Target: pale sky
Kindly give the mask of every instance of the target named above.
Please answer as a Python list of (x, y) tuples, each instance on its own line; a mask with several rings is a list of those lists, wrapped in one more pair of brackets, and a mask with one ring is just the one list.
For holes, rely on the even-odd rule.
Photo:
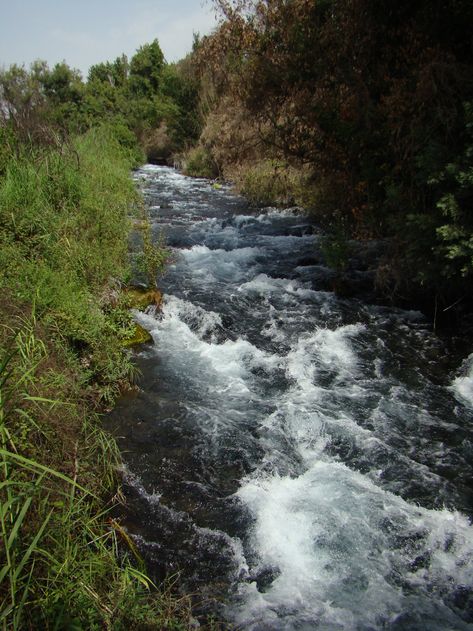
[(0, 66), (6, 67), (13, 63), (28, 65), (36, 59), (46, 60), (51, 67), (56, 63), (65, 60), (71, 67), (79, 69), (86, 78), (89, 67), (98, 62), (111, 61), (124, 52), (130, 58), (138, 47), (157, 38), (167, 61), (173, 62), (183, 57), (191, 50), (194, 32), (207, 35), (216, 25), (214, 12), (209, 0), (0, 0)]

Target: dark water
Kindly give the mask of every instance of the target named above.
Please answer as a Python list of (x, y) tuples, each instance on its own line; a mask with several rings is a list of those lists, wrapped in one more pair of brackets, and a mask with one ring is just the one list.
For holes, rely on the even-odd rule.
[(156, 233), (164, 231), (175, 258), (161, 285), (167, 295), (161, 315), (137, 314), (137, 319), (152, 332), (154, 344), (140, 350), (138, 362), (143, 374), (139, 396), (123, 401), (108, 422), (119, 439), (127, 466), (125, 477), (129, 508), (126, 523), (156, 575), (180, 570), (183, 587), (196, 593), (197, 612), (213, 611), (231, 627), (240, 629), (401, 630), (473, 629), (473, 529), (469, 520), (473, 507), (473, 375), (468, 361), (452, 358), (419, 313), (384, 308), (354, 299), (339, 299), (330, 290), (332, 274), (322, 263), (318, 233), (308, 220), (292, 211), (251, 211), (241, 199), (204, 181), (189, 179), (167, 168), (146, 166), (136, 175), (149, 203)]

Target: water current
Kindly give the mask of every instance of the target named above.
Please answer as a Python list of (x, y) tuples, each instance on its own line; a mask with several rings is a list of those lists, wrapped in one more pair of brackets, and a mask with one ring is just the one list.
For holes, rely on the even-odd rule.
[[(154, 343), (141, 348), (136, 359), (143, 374), (138, 395), (123, 400), (107, 422), (120, 442), (126, 465), (124, 477), (129, 506), (125, 523), (157, 577), (180, 570), (183, 588), (197, 594), (197, 611), (212, 612), (230, 628), (254, 630), (473, 630), (473, 369), (473, 358), (453, 356), (445, 342), (436, 337), (420, 313), (384, 307), (358, 298), (339, 298), (330, 290), (334, 274), (324, 265), (318, 228), (296, 210), (254, 209), (224, 186), (216, 187), (207, 181), (188, 178), (168, 168), (148, 165), (136, 173), (137, 184), (146, 195), (155, 234), (164, 233), (174, 258), (160, 284), (166, 295), (161, 313), (136, 313), (137, 320), (151, 332)], [(360, 269), (353, 272), (354, 283), (368, 273)]]

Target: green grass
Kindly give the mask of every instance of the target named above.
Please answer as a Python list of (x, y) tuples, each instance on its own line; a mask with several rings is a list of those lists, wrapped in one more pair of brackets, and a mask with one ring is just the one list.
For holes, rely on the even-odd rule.
[(115, 302), (120, 284), (129, 272), (127, 245), (130, 217), (140, 205), (129, 174), (133, 158), (122, 149), (105, 126), (67, 143), (39, 148), (18, 143), (14, 151), (4, 151), (0, 178), (0, 376), (0, 629), (88, 630), (93, 629), (185, 629), (189, 627), (189, 598), (177, 599), (169, 585), (155, 587), (147, 576), (134, 544), (109, 512), (118, 494), (116, 471), (120, 458), (116, 443), (101, 429), (99, 411), (112, 405), (119, 391), (132, 381), (135, 370), (129, 354), (123, 348), (122, 339), (130, 330), (130, 315)]
[[(44, 329), (34, 318), (11, 316), (11, 326), (2, 328), (1, 342), (4, 349), (0, 362), (0, 560), (0, 629), (71, 629), (186, 628), (190, 612), (188, 600), (176, 600), (167, 587), (158, 591), (148, 578), (134, 546), (119, 525), (111, 519), (105, 506), (117, 489), (116, 469), (119, 459), (116, 443), (100, 428), (99, 416), (91, 413), (86, 403), (80, 400), (81, 388), (80, 361), (75, 362), (55, 345), (44, 340)], [(129, 551), (119, 554), (119, 542)], [(49, 394), (54, 384), (54, 398)]]

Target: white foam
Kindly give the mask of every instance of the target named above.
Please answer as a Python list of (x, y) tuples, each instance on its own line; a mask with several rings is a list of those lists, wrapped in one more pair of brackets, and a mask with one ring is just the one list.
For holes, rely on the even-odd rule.
[(319, 300), (332, 298), (332, 294), (325, 292), (319, 292), (309, 288), (310, 284), (291, 279), (277, 278), (269, 277), (267, 274), (261, 273), (248, 282), (242, 283), (238, 289), (239, 292), (251, 294), (256, 294), (264, 296), (268, 296), (274, 293), (283, 294), (285, 293), (292, 297), (299, 299), (315, 299)]
[(457, 398), (463, 403), (473, 407), (473, 353), (465, 361), (462, 367), (466, 374), (456, 377), (452, 383), (451, 388)]
[(206, 246), (200, 245), (196, 245), (189, 249), (181, 251), (181, 255), (188, 264), (191, 270), (193, 275), (209, 279), (219, 279), (237, 281), (245, 277), (247, 268), (254, 262), (260, 251), (258, 247), (252, 247), (238, 248), (229, 250), (219, 249), (212, 250)]
[(256, 223), (265, 224), (270, 224), (271, 222), (269, 216), (266, 214), (261, 214), (257, 215), (237, 215), (233, 218), (233, 222), (236, 227), (241, 228), (245, 227), (248, 225)]
[(301, 214), (301, 208), (297, 207), (280, 208), (274, 207), (268, 207), (264, 209), (266, 215), (273, 218), (277, 218), (279, 217), (284, 218), (293, 217)]
[(155, 490), (150, 493), (146, 490), (140, 478), (135, 474), (131, 472), (125, 464), (122, 464), (119, 470), (121, 473), (125, 482), (134, 488), (137, 493), (146, 501), (151, 505), (155, 505), (160, 504), (162, 494)]
[(182, 254), (189, 263), (199, 263), (204, 259), (217, 257), (239, 262), (244, 262), (253, 259), (258, 253), (260, 249), (253, 247), (249, 247), (231, 250), (217, 249), (213, 250), (203, 245), (196, 245), (191, 248), (186, 250), (181, 250)]
[[(256, 584), (241, 587), (244, 605), (235, 612), (236, 621), (243, 626), (260, 617), (267, 621), (280, 617), (275, 628), (294, 628), (285, 619), (291, 619), (291, 611), (297, 609), (297, 618), (316, 620), (320, 628), (332, 629), (337, 624), (343, 629), (352, 629), (356, 626), (380, 628), (380, 622), (388, 612), (391, 620), (403, 610), (403, 591), (390, 577), (401, 571), (412, 586), (435, 584), (439, 590), (449, 591), (454, 584), (471, 584), (473, 577), (473, 529), (465, 516), (445, 510), (433, 511), (412, 506), (396, 496), (381, 490), (365, 477), (339, 463), (319, 460), (305, 473), (297, 477), (260, 476), (246, 479), (237, 494), (254, 516), (255, 524), (252, 533), (252, 547), (258, 558), (260, 568), (277, 568), (278, 575), (264, 593), (257, 592)], [(423, 554), (431, 558), (426, 567), (415, 570), (414, 560)]]
[(149, 163), (140, 167), (140, 169), (136, 172), (139, 173), (143, 172), (148, 173), (156, 173), (162, 171), (162, 167), (158, 165), (154, 165)]
[(287, 334), (278, 324), (273, 314), (275, 310), (273, 306), (268, 304), (268, 308), (270, 313), (269, 320), (261, 331), (261, 335), (268, 338), (277, 343), (281, 343), (287, 340)]
[(300, 335), (296, 345), (286, 358), (288, 375), (295, 380), (301, 390), (307, 392), (314, 388), (316, 374), (322, 370), (328, 370), (333, 372), (341, 379), (356, 376), (357, 358), (351, 347), (349, 341), (351, 337), (355, 336), (365, 328), (362, 324), (343, 326), (334, 330), (319, 328), (312, 333)]
[[(188, 379), (195, 377), (196, 383), (204, 382), (222, 395), (229, 392), (233, 395), (250, 395), (252, 382), (251, 369), (262, 368), (269, 371), (279, 368), (281, 364), (281, 358), (261, 350), (246, 340), (240, 338), (219, 343), (202, 339), (202, 336), (221, 324), (220, 316), (213, 312), (208, 312), (176, 297), (168, 296), (164, 301), (162, 313), (159, 319), (151, 314), (136, 313), (136, 317), (141, 324), (150, 331), (162, 356), (166, 356), (166, 362), (175, 366), (177, 372), (186, 372)], [(190, 315), (197, 317), (201, 324), (194, 330), (183, 320)], [(201, 376), (206, 373), (206, 377)]]
[(190, 302), (171, 295), (165, 297), (165, 306), (166, 312), (169, 316), (174, 317), (185, 322), (190, 325), (192, 329), (197, 335), (201, 339), (206, 336), (210, 336), (213, 343), (215, 340), (215, 334), (222, 326), (222, 320), (220, 314), (214, 311), (206, 310), (201, 307)]
[[(309, 283), (257, 273), (258, 257), (267, 258), (266, 243), (273, 254), (290, 252), (299, 237), (262, 235), (257, 240), (261, 247), (213, 250), (200, 244), (182, 252), (183, 267), (201, 289), (203, 279), (245, 282), (238, 287), (244, 304), (256, 303), (261, 334), (280, 344), (278, 353), (264, 352), (244, 337), (219, 343), (222, 326), (221, 316), (180, 298), (167, 296), (160, 321), (147, 313), (138, 316), (156, 340), (163, 366), (191, 393), (189, 407), (200, 408), (195, 423), (201, 423), (211, 441), (213, 434), (222, 437), (222, 428), (230, 423), (251, 423), (252, 435), (263, 455), (252, 461), (254, 469), (242, 482), (237, 496), (254, 520), (245, 550), (250, 569), (239, 546), (234, 547), (240, 569), (252, 575), (274, 568), (274, 580), (263, 588), (254, 582), (240, 584), (241, 604), (234, 610), (234, 622), (243, 629), (277, 629), (318, 628), (324, 631), (402, 627), (396, 617), (405, 611), (432, 612), (458, 587), (473, 585), (473, 531), (468, 519), (457, 512), (422, 509), (383, 489), (384, 460), (400, 468), (399, 485), (404, 475), (425, 480), (436, 475), (411, 452), (403, 453), (385, 439), (387, 425), (399, 417), (421, 427), (440, 422), (423, 411), (418, 392), (406, 397), (406, 387), (391, 373), (390, 362), (374, 357), (367, 372), (363, 360), (367, 350), (386, 358), (383, 339), (365, 335), (363, 324), (300, 331), (319, 313), (326, 313), (335, 300), (332, 294), (314, 291)], [(265, 225), (294, 213), (269, 208), (264, 214), (235, 216), (229, 223), (213, 218), (197, 223), (194, 238), (204, 232), (210, 243), (233, 247), (242, 241), (242, 231), (267, 233)], [(462, 402), (473, 406), (473, 354), (451, 388)], [(364, 476), (338, 461), (332, 453), (344, 454), (345, 445), (351, 452), (347, 462), (354, 463), (359, 450), (374, 469)], [(419, 314), (378, 310), (373, 319), (378, 324), (416, 322)], [(264, 399), (257, 385), (261, 374), (270, 383), (272, 400)], [(194, 184), (177, 174), (172, 176), (179, 187), (190, 189)], [(245, 441), (247, 435), (234, 432), (235, 440)], [(358, 420), (366, 408), (365, 427)], [(455, 618), (453, 608), (447, 615)]]

